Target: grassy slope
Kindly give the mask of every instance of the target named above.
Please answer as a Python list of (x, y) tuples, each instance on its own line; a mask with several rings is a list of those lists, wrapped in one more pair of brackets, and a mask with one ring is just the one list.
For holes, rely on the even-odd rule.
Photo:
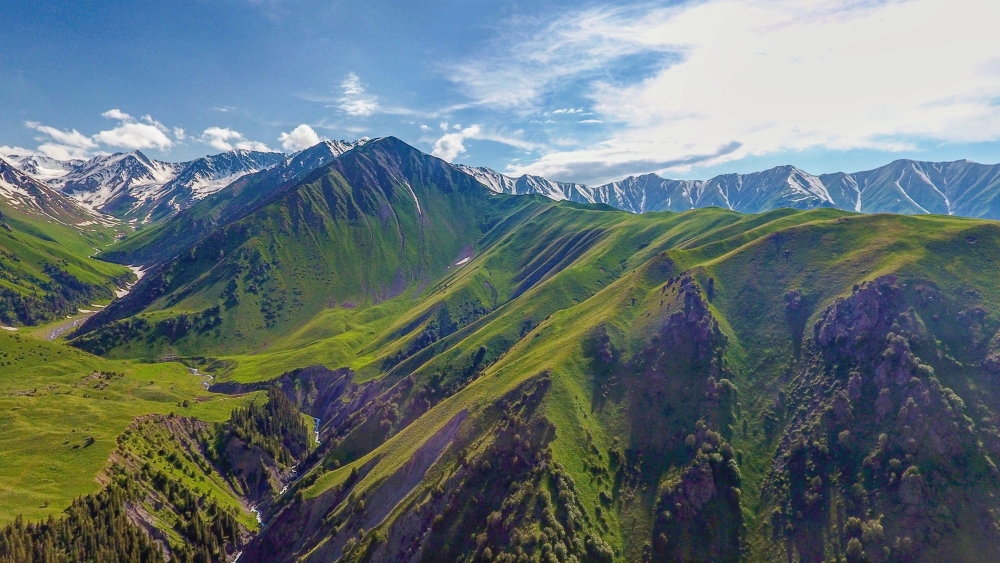
[[(531, 198), (488, 198), (495, 214), (484, 227), (468, 221), (477, 207), (467, 201), (446, 213), (440, 209), (456, 203), (441, 197), (433, 183), (415, 184), (427, 213), (444, 213), (424, 222), (399, 184), (378, 196), (355, 191), (345, 172), (327, 171), (173, 263), (169, 291), (142, 315), (153, 322), (217, 305), (234, 279), (237, 303), (226, 309), (221, 330), (168, 341), (151, 337), (114, 348), (113, 355), (143, 357), (173, 353), (218, 356), (228, 368), (218, 376), (244, 382), (270, 379), (286, 371), (319, 363), (356, 369), (359, 381), (375, 381), (385, 389), (411, 375), (416, 389), (399, 400), (404, 413), (422, 397), (431, 398), (431, 410), (394, 429), (383, 444), (371, 424), (359, 426), (328, 454), (342, 468), (316, 468), (303, 497), (313, 500), (346, 481), (351, 470), (375, 463), (355, 489), (355, 495), (372, 494), (458, 413), (468, 413), (466, 446), (479, 454), (489, 449), (498, 398), (544, 372), (552, 379), (538, 414), (556, 426), (552, 455), (572, 475), (583, 508), (595, 522), (602, 492), (613, 491), (614, 502), (605, 506), (601, 534), (623, 559), (634, 560), (654, 532), (657, 497), (665, 483), (678, 483), (689, 456), (680, 450), (650, 448), (650, 434), (688, 434), (705, 414), (674, 394), (663, 400), (678, 407), (673, 415), (644, 414), (627, 389), (607, 394), (608, 375), (594, 361), (593, 341), (599, 328), (608, 333), (622, 378), (641, 385), (629, 371), (671, 314), (684, 308), (680, 293), (665, 291), (664, 283), (687, 271), (707, 295), (711, 279), (710, 311), (727, 338), (725, 374), (739, 387), (738, 419), (747, 431), (724, 432), (740, 454), (744, 512), (750, 560), (774, 560), (784, 548), (771, 537), (766, 516), (774, 504), (763, 490), (782, 445), (764, 429), (764, 416), (804, 366), (801, 356), (823, 311), (862, 282), (893, 273), (909, 284), (931, 284), (950, 299), (950, 313), (982, 306), (987, 341), (999, 325), (1000, 292), (990, 268), (1000, 259), (1000, 228), (995, 223), (944, 217), (864, 216), (828, 209), (803, 212), (784, 210), (749, 216), (713, 209), (641, 216)], [(24, 382), (58, 386), (35, 397), (9, 396), (28, 389), (20, 376), (2, 401), (36, 401), (22, 428), (45, 426), (55, 405), (78, 400), (83, 413), (104, 401), (72, 388), (93, 365), (117, 366), (130, 375), (107, 388), (114, 406), (81, 417), (101, 419), (110, 438), (135, 415), (170, 407), (199, 389), (182, 368), (103, 360), (34, 342), (29, 347), (67, 356), (55, 371), (33, 366)], [(975, 421), (988, 423), (997, 401), (974, 368), (996, 343), (969, 345), (967, 332), (935, 317), (926, 321), (948, 361), (928, 358), (941, 380), (979, 410)], [(11, 450), (35, 452), (26, 458), (51, 463), (50, 475), (59, 475), (75, 460), (54, 462), (68, 447), (92, 475), (100, 469), (101, 440), (76, 451), (62, 441), (87, 429), (51, 429), (47, 447), (12, 441)], [(626, 486), (595, 474), (592, 468), (611, 464), (611, 451), (620, 447), (655, 457), (631, 461), (643, 469), (637, 481)], [(429, 472), (410, 499), (420, 499), (461, 465), (452, 451)], [(217, 399), (191, 408), (191, 415), (213, 420), (224, 419), (232, 405)], [(395, 211), (359, 221), (342, 207), (375, 209), (380, 197)], [(982, 539), (967, 530), (943, 548), (947, 556)], [(672, 394), (690, 381), (701, 384), (704, 373), (669, 373)], [(144, 389), (142, 381), (154, 370), (175, 388)], [(264, 309), (284, 299), (288, 311), (269, 324)], [(470, 246), (477, 255), (463, 267), (448, 267)], [(397, 505), (378, 533), (407, 511), (407, 500)], [(786, 305), (793, 291), (804, 305), (792, 316)], [(43, 490), (19, 502), (22, 511), (45, 496)], [(440, 331), (442, 318), (457, 322), (452, 331)], [(81, 478), (79, 492), (95, 483)], [(17, 427), (0, 419), (0, 429)]]
[[(41, 285), (49, 284), (59, 289), (59, 284), (43, 271), (46, 264), (54, 265), (83, 283), (102, 288), (107, 297), (96, 301), (107, 302), (112, 295), (117, 283), (135, 278), (127, 268), (89, 258), (98, 250), (111, 244), (114, 240), (116, 232), (115, 228), (94, 223), (81, 226), (73, 223), (61, 222), (52, 218), (22, 211), (0, 202), (0, 211), (3, 215), (3, 220), (12, 230), (0, 230), (0, 285), (22, 296), (38, 295), (43, 297), (52, 290)], [(75, 218), (80, 223), (93, 223), (88, 216)], [(82, 306), (88, 304), (83, 301), (70, 304)]]
[(472, 247), (492, 222), (515, 212), (519, 208), (541, 205), (539, 198), (495, 198), (474, 180), (413, 149), (386, 152), (374, 142), (303, 179), (302, 184), (253, 214), (219, 229), (140, 284), (124, 306), (98, 316), (93, 325), (136, 315), (154, 327), (160, 322), (184, 314), (195, 316), (219, 306), (218, 323), (165, 339), (144, 332), (142, 339), (116, 340), (100, 349), (115, 357), (155, 357), (167, 354), (245, 353), (272, 346), (275, 335), (297, 331), (321, 311), (334, 306), (348, 308), (382, 302), (411, 289), (418, 290), (441, 275), (468, 248)]
[[(74, 497), (99, 490), (100, 485), (95, 478), (107, 464), (109, 454), (116, 445), (115, 438), (137, 417), (145, 414), (174, 412), (211, 421), (225, 421), (235, 406), (245, 404), (251, 397), (236, 398), (208, 394), (202, 385), (204, 379), (192, 375), (181, 364), (148, 364), (107, 360), (81, 352), (58, 342), (49, 342), (18, 334), (0, 333), (0, 449), (6, 453), (0, 457), (0, 523), (10, 522), (18, 513), (34, 520), (60, 512)], [(105, 389), (95, 389), (101, 380), (87, 379), (93, 372), (125, 373), (124, 378), (113, 378)], [(178, 406), (185, 400), (191, 401), (189, 409)], [(87, 436), (95, 439), (91, 445), (85, 446)]]
[[(974, 289), (988, 310), (995, 310), (1000, 298), (987, 265), (1000, 259), (1000, 229), (994, 223), (939, 217), (858, 216), (830, 210), (743, 217), (712, 210), (688, 215), (703, 221), (701, 238), (668, 223), (678, 216), (628, 217), (579, 258), (473, 326), (446, 339), (426, 362), (415, 361), (404, 367), (420, 379), (443, 370), (483, 344), (501, 353), (482, 375), (368, 455), (321, 477), (305, 494), (313, 497), (343, 481), (349, 469), (378, 458), (378, 466), (358, 485), (360, 490), (377, 485), (399, 468), (416, 449), (462, 409), (477, 417), (498, 397), (543, 370), (552, 373), (553, 385), (544, 402), (544, 415), (558, 427), (554, 455), (571, 472), (586, 506), (596, 509), (602, 485), (585, 471), (590, 443), (605, 452), (616, 443), (628, 443), (636, 428), (630, 425), (626, 404), (606, 404), (598, 410), (594, 405), (594, 381), (585, 344), (596, 326), (611, 326), (625, 358), (637, 352), (663, 318), (658, 289), (669, 276), (691, 269), (702, 283), (711, 276), (717, 285), (712, 309), (729, 339), (728, 358), (750, 433), (733, 433), (733, 445), (746, 453), (742, 466), (752, 559), (766, 560), (775, 554), (758, 517), (765, 509), (760, 490), (774, 450), (761, 431), (761, 415), (795, 366), (798, 349), (820, 313), (838, 297), (849, 294), (854, 285), (888, 273), (934, 283), (948, 294), (963, 295)], [(500, 295), (515, 295), (515, 275), (490, 268), (491, 260), (517, 261), (516, 257), (537, 256), (541, 248), (517, 246), (517, 234), (536, 242), (553, 240), (553, 232), (541, 235), (525, 227), (431, 289), (425, 301), (362, 350), (390, 352), (416, 330), (404, 331), (451, 295), (474, 295), (485, 272)], [(638, 555), (628, 548), (649, 538), (654, 485), (677, 468), (667, 468), (662, 476), (653, 476), (649, 493), (614, 515), (608, 539), (630, 559)], [(783, 316), (785, 294), (794, 288), (804, 292), (809, 313), (792, 323)], [(518, 321), (534, 317), (538, 324), (524, 338), (510, 337)], [(536, 228), (560, 229), (558, 218), (545, 217)], [(616, 263), (625, 273), (604, 278), (601, 269)], [(579, 230), (580, 218), (561, 228)]]

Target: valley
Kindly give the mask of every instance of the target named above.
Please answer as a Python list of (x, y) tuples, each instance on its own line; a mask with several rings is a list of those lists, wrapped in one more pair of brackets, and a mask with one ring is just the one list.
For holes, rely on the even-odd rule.
[[(30, 177), (20, 178), (46, 205), (0, 199), (0, 322), (16, 331), (0, 330), (0, 465), (0, 562), (104, 560), (113, 556), (77, 538), (101, 537), (123, 546), (115, 561), (800, 561), (971, 561), (1000, 558), (1000, 387), (1000, 284), (1000, 227), (989, 204), (995, 184), (990, 170), (952, 163), (968, 181), (931, 214), (895, 206), (886, 186), (930, 169), (922, 163), (816, 181), (795, 169), (674, 187), (687, 203), (630, 208), (620, 196), (558, 196), (482, 169), (455, 166), (389, 137), (342, 144), (325, 143), (253, 166), (224, 186), (169, 208), (144, 204), (116, 217)], [(756, 199), (735, 188), (752, 180), (789, 189)], [(830, 192), (834, 181), (866, 187), (871, 203)], [(795, 200), (799, 185), (829, 196)], [(728, 201), (689, 198), (715, 190)]]

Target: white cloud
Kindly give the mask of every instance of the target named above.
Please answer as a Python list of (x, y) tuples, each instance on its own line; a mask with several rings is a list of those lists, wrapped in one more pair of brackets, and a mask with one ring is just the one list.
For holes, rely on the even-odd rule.
[(221, 151), (230, 151), (234, 149), (233, 145), (228, 141), (242, 139), (242, 134), (231, 129), (216, 127), (208, 127), (202, 134), (200, 140), (204, 143), (208, 144), (214, 148)]
[(146, 149), (153, 149), (166, 150), (173, 146), (173, 141), (160, 129), (150, 124), (133, 122), (123, 122), (111, 130), (102, 131), (95, 135), (94, 139), (102, 144), (118, 148), (123, 148), (131, 150)]
[[(462, 132), (446, 134), (439, 138), (435, 143), (431, 154), (446, 161), (451, 162), (458, 156), (466, 152), (464, 142), (466, 135)], [(473, 127), (468, 128), (473, 130)]]
[[(707, 0), (666, 7), (600, 8), (566, 14), (524, 37), (504, 37), (507, 46), (494, 57), (478, 58), (449, 68), (450, 76), (478, 105), (527, 112), (543, 104), (555, 89), (576, 80), (591, 99), (594, 118), (610, 126), (609, 138), (584, 150), (552, 153), (514, 170), (562, 178), (595, 181), (611, 171), (646, 172), (651, 165), (666, 168), (817, 147), (834, 150), (865, 149), (900, 151), (927, 144), (1000, 141), (1000, 43), (994, 39), (995, 6), (978, 0)], [(646, 61), (632, 75), (610, 80), (603, 71), (634, 60)]]
[(431, 131), (431, 127), (425, 124), (421, 124), (420, 127), (421, 130), (425, 132), (427, 132)]
[(153, 126), (165, 134), (170, 133), (170, 129), (168, 128), (160, 122), (155, 120), (151, 115), (147, 114), (142, 117), (142, 121), (146, 122), (148, 124)]
[[(169, 150), (175, 143), (169, 136), (170, 129), (149, 115), (145, 115), (139, 120), (119, 109), (115, 108), (102, 113), (102, 117), (119, 122), (117, 126), (97, 133), (91, 136), (84, 135), (75, 129), (68, 131), (31, 121), (25, 122), (25, 126), (46, 135), (37, 139), (42, 143), (37, 150), (50, 157), (63, 160), (72, 159), (86, 159), (100, 153), (99, 149), (103, 147), (133, 150), (148, 149)], [(179, 141), (185, 139), (184, 130), (176, 127), (173, 131), (175, 139)]]
[(6, 157), (17, 156), (24, 157), (38, 155), (37, 151), (21, 147), (4, 145), (0, 147), (0, 156)]
[(282, 143), (282, 147), (287, 151), (297, 151), (314, 146), (321, 141), (318, 135), (308, 124), (301, 124), (288, 133), (281, 133), (278, 140)]
[(578, 121), (578, 123), (583, 124), (594, 124), (603, 123), (603, 120), (593, 119), (584, 119), (586, 120), (582, 120)]
[(101, 144), (117, 148), (123, 148), (131, 150), (152, 149), (166, 150), (173, 146), (173, 142), (167, 135), (167, 128), (147, 114), (140, 123), (130, 115), (116, 108), (103, 112), (102, 117), (118, 121), (118, 126), (112, 129), (100, 132), (93, 136), (93, 140)]
[(94, 152), (78, 147), (56, 143), (44, 143), (38, 146), (38, 151), (48, 157), (58, 160), (86, 160), (94, 156)]
[(261, 142), (247, 140), (241, 133), (230, 128), (208, 127), (202, 134), (199, 140), (220, 151), (230, 151), (235, 149), (268, 152), (274, 152), (267, 145)]
[[(464, 142), (468, 139), (491, 141), (507, 145), (525, 151), (534, 151), (542, 149), (543, 145), (520, 138), (521, 131), (517, 131), (514, 135), (507, 135), (500, 133), (486, 131), (478, 125), (473, 125), (458, 132), (445, 134), (436, 141), (431, 154), (449, 162), (453, 161), (458, 156), (466, 152)], [(442, 130), (447, 130), (446, 124), (442, 124)]]
[(78, 159), (86, 159), (91, 156), (91, 152), (99, 147), (95, 141), (76, 130), (66, 131), (29, 121), (25, 123), (27, 127), (38, 131), (51, 139), (47, 141), (44, 137), (38, 138), (43, 143), (38, 147), (38, 151), (52, 158), (63, 160)]
[(109, 119), (121, 121), (125, 121), (130, 122), (135, 120), (128, 114), (123, 112), (119, 109), (112, 109), (103, 113), (102, 117)]
[(243, 140), (235, 144), (236, 149), (263, 152), (276, 152), (263, 142)]
[(338, 100), (338, 108), (344, 113), (352, 117), (367, 117), (373, 114), (380, 109), (376, 98), (367, 94), (359, 78), (355, 73), (350, 72), (341, 84), (341, 91), (342, 95)]
[(28, 121), (25, 126), (36, 130), (50, 137), (59, 144), (84, 150), (97, 148), (99, 145), (90, 138), (74, 129), (71, 131), (65, 131), (38, 123)]

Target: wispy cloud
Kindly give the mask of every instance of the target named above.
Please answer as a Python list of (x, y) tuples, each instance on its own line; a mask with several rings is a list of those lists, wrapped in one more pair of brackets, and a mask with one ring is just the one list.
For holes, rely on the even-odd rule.
[(339, 110), (349, 116), (362, 118), (370, 116), (380, 109), (376, 97), (368, 94), (360, 79), (355, 73), (351, 72), (345, 78), (341, 84), (341, 96), (337, 101)]
[[(479, 107), (530, 114), (547, 105), (555, 90), (570, 88), (589, 99), (586, 110), (595, 114), (577, 124), (603, 123), (607, 137), (586, 149), (546, 153), (535, 162), (515, 167), (515, 171), (583, 181), (611, 179), (600, 174), (644, 172), (716, 163), (744, 157), (819, 147), (830, 150), (871, 149), (883, 151), (909, 150), (927, 143), (974, 143), (1000, 140), (1000, 42), (995, 41), (991, 6), (978, 0), (707, 0), (677, 4), (652, 3), (624, 7), (600, 7), (563, 14), (539, 25), (511, 29), (489, 54), (446, 66), (447, 76)], [(611, 76), (613, 70), (637, 60), (644, 62), (623, 76)], [(570, 113), (570, 106), (550, 113)]]
[(21, 147), (15, 146), (2, 145), (0, 148), (0, 156), (6, 157), (17, 156), (24, 157), (37, 155), (37, 151)]
[(37, 122), (28, 121), (24, 124), (29, 128), (34, 129), (46, 135), (56, 142), (67, 146), (84, 150), (96, 149), (98, 145), (94, 140), (74, 129), (70, 131), (61, 130), (54, 127), (43, 125)]

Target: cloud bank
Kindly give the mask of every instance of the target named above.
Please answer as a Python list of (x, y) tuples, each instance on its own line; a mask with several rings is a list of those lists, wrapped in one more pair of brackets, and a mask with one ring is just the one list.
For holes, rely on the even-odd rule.
[(114, 150), (149, 150), (168, 151), (176, 145), (190, 139), (199, 141), (221, 151), (240, 149), (262, 151), (272, 151), (266, 144), (247, 139), (240, 133), (229, 128), (209, 127), (197, 138), (188, 137), (183, 128), (177, 127), (169, 128), (148, 114), (138, 119), (116, 107), (103, 113), (102, 117), (117, 122), (116, 126), (92, 135), (86, 135), (75, 129), (65, 130), (32, 121), (25, 122), (25, 126), (41, 133), (37, 139), (41, 144), (34, 150), (17, 147), (2, 147), (12, 154), (43, 154), (51, 158), (62, 160), (85, 159)]
[[(513, 27), (491, 54), (449, 66), (447, 75), (476, 105), (504, 112), (540, 113), (558, 89), (578, 82), (594, 115), (577, 123), (603, 128), (605, 137), (598, 142), (578, 142), (576, 147), (547, 152), (532, 162), (511, 167), (509, 171), (582, 181), (606, 180), (611, 172), (645, 172), (712, 164), (747, 156), (809, 149), (903, 151), (933, 144), (1000, 141), (1000, 41), (994, 40), (994, 7), (978, 0), (708, 0), (677, 5), (647, 4), (636, 7), (600, 7), (562, 15), (524, 32)], [(442, 154), (452, 154), (462, 143), (441, 137)], [(626, 68), (641, 60), (635, 72), (609, 77), (610, 69)]]

